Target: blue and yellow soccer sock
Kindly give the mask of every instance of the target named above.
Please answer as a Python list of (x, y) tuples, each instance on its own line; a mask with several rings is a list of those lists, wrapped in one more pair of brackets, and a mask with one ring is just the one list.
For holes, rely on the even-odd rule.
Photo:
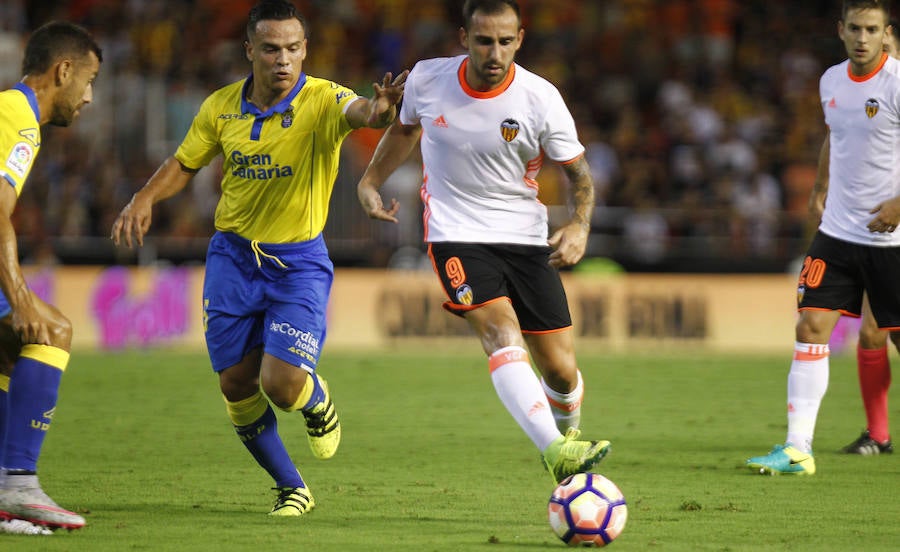
[(4, 374), (0, 374), (0, 477), (2, 477), (2, 471), (4, 467), (5, 450), (6, 432), (8, 416), (7, 408), (8, 402), (8, 394), (10, 377)]
[(54, 414), (62, 375), (66, 368), (69, 358), (69, 353), (62, 349), (46, 345), (26, 344), (22, 349), (9, 379), (9, 387), (7, 399), (7, 421), (4, 465), (8, 470), (23, 473), (35, 473), (42, 446)]
[(310, 373), (305, 384), (301, 390), (295, 403), (288, 408), (282, 409), (287, 412), (292, 412), (297, 410), (308, 411), (318, 404), (325, 400), (325, 392), (321, 384), (319, 377), (314, 373)]
[(225, 399), (227, 411), (238, 436), (259, 465), (271, 475), (277, 487), (302, 487), (306, 486), (291, 459), (277, 431), (277, 419), (273, 410), (260, 391), (250, 397), (233, 403)]

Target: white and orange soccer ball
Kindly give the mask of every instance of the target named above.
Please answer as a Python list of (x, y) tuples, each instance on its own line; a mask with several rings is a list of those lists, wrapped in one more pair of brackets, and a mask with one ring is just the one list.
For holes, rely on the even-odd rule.
[(627, 518), (627, 505), (623, 494), (615, 484), (604, 476), (593, 473), (577, 473), (561, 481), (550, 497), (548, 508), (549, 521), (552, 529), (561, 540), (571, 546), (602, 547), (611, 542), (620, 535), (625, 526)]

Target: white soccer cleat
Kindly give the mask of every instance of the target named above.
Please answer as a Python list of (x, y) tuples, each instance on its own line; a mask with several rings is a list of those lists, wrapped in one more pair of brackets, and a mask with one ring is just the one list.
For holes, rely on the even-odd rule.
[(85, 525), (84, 517), (60, 507), (41, 489), (36, 475), (11, 475), (7, 474), (0, 489), (0, 519), (11, 520), (15, 519), (22, 520), (47, 528), (79, 529)]
[(50, 535), (53, 533), (50, 528), (34, 524), (28, 521), (20, 519), (11, 519), (9, 520), (0, 520), (0, 533), (6, 534), (29, 535)]

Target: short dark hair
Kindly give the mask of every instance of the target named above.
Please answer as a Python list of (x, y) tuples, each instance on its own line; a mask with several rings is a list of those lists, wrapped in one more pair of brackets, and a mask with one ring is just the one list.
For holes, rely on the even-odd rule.
[(26, 45), (22, 66), (22, 75), (46, 73), (58, 60), (71, 56), (75, 57), (81, 60), (92, 52), (96, 55), (98, 61), (102, 61), (102, 50), (86, 29), (72, 23), (63, 21), (52, 21), (36, 29), (29, 38)]
[(275, 20), (280, 21), (292, 19), (298, 20), (303, 28), (304, 36), (308, 38), (308, 30), (305, 18), (300, 14), (292, 3), (285, 0), (262, 0), (253, 7), (249, 13), (246, 31), (249, 40), (255, 32), (258, 22), (265, 20)]
[(464, 28), (468, 30), (471, 24), (472, 18), (475, 12), (479, 11), (486, 14), (495, 14), (501, 12), (504, 8), (509, 7), (515, 12), (517, 18), (521, 23), (521, 13), (517, 0), (465, 0), (462, 11)]
[(846, 18), (848, 11), (852, 9), (877, 9), (884, 12), (886, 21), (890, 17), (891, 9), (890, 0), (844, 0), (842, 10), (842, 20)]

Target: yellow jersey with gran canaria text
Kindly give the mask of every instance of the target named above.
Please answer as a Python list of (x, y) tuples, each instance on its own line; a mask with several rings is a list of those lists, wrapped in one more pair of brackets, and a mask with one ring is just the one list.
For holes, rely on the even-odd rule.
[(35, 94), (28, 86), (18, 83), (10, 89), (0, 93), (0, 180), (4, 180), (15, 188), (16, 194), (20, 195), (40, 148), (41, 136), (39, 120), (39, 108)]
[(215, 212), (215, 228), (220, 231), (236, 233), (246, 239), (269, 243), (289, 243), (306, 241), (320, 235), (325, 225), (331, 195), (339, 164), (340, 145), (352, 129), (345, 117), (346, 108), (358, 97), (352, 90), (330, 81), (302, 74), (296, 86), (284, 100), (264, 112), (246, 100), (253, 76), (217, 90), (204, 101), (184, 140), (175, 153), (175, 158), (187, 168), (198, 169), (210, 163), (219, 153), (223, 154), (222, 194)]

